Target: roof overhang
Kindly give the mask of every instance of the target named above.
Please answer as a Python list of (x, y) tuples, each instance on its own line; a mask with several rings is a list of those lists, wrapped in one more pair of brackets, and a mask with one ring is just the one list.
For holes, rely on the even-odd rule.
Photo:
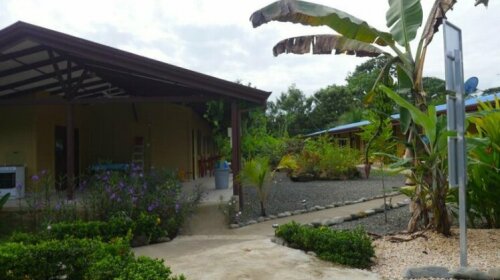
[[(265, 105), (270, 93), (196, 72), (76, 37), (22, 22), (18, 22), (0, 30), (0, 104), (29, 104), (35, 100), (53, 104), (58, 102), (89, 103), (157, 101), (174, 102), (204, 102), (216, 99), (242, 101), (256, 105)], [(33, 98), (42, 94), (44, 98)]]

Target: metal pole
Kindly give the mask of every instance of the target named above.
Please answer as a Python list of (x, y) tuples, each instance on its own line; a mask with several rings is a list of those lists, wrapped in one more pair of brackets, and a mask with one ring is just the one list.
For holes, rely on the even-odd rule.
[(457, 147), (457, 158), (458, 168), (457, 168), (459, 188), (459, 220), (460, 242), (460, 263), (461, 267), (467, 267), (467, 236), (466, 213), (466, 177), (467, 173), (466, 162), (466, 146), (464, 134), (465, 130), (465, 111), (464, 92), (463, 75), (462, 54), (460, 50), (455, 50), (454, 54), (455, 58), (455, 69), (456, 107), (456, 111)]

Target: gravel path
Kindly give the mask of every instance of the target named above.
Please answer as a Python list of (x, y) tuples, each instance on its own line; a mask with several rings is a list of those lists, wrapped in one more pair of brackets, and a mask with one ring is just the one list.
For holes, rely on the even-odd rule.
[[(269, 189), (266, 206), (267, 214), (275, 215), (280, 212), (304, 209), (301, 201), (306, 199), (308, 207), (319, 205), (324, 206), (332, 203), (356, 200), (362, 198), (367, 198), (382, 194), (381, 176), (373, 176), (369, 179), (360, 179), (341, 181), (322, 181), (300, 182), (293, 182), (287, 177), (285, 173), (276, 173), (273, 182), (267, 184)], [(258, 197), (255, 188), (251, 187), (244, 187), (245, 207), (241, 217), (243, 221), (254, 219), (260, 216), (260, 207)], [(392, 191), (392, 187), (400, 187), (404, 185), (404, 176), (385, 176), (385, 183), (386, 191)]]
[(409, 210), (408, 206), (387, 210), (387, 223), (385, 222), (384, 213), (380, 213), (357, 220), (342, 223), (342, 224), (332, 226), (331, 228), (336, 229), (352, 229), (356, 227), (361, 225), (367, 232), (373, 233), (381, 235), (387, 235), (385, 234), (400, 232), (406, 229), (406, 227), (411, 216)]

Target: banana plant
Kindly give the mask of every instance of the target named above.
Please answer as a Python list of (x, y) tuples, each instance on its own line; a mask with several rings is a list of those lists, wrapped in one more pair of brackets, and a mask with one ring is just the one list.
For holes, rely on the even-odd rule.
[[(256, 11), (251, 15), (250, 20), (255, 28), (271, 21), (291, 22), (311, 26), (325, 26), (334, 30), (337, 34), (329, 34), (295, 37), (282, 40), (274, 46), (272, 53), (276, 56), (283, 53), (303, 54), (312, 52), (314, 54), (345, 54), (360, 57), (376, 57), (382, 55), (387, 57), (386, 62), (371, 90), (365, 97), (365, 103), (371, 103), (376, 97), (380, 97), (378, 84), (388, 84), (384, 81), (392, 79), (390, 70), (395, 68), (397, 81), (395, 86), (400, 94), (407, 95), (415, 107), (425, 114), (427, 110), (426, 97), (422, 81), (423, 69), (428, 46), (431, 42), (447, 13), (456, 4), (457, 0), (435, 0), (429, 13), (415, 53), (411, 48), (410, 43), (416, 39), (417, 32), (423, 23), (423, 12), (420, 0), (388, 0), (389, 8), (386, 13), (386, 25), (389, 31), (381, 31), (371, 26), (367, 22), (341, 10), (309, 2), (293, 0), (282, 0), (273, 3)], [(417, 122), (412, 118), (419, 114), (411, 114), (407, 107), (400, 106), (400, 126), (407, 139), (407, 143), (415, 143), (418, 135)], [(419, 161), (414, 149), (408, 149), (406, 154), (412, 159), (416, 166)], [(477, 0), (475, 4), (487, 6), (488, 0)], [(447, 227), (438, 226), (438, 231), (445, 233)], [(409, 231), (414, 231), (416, 227), (411, 227)]]

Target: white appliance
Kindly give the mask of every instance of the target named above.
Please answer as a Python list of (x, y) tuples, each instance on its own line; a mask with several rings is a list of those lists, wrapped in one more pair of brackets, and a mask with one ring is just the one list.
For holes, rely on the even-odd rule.
[(23, 198), (25, 193), (25, 167), (21, 166), (0, 166), (0, 198), (7, 193), (10, 193), (10, 199), (19, 198)]

